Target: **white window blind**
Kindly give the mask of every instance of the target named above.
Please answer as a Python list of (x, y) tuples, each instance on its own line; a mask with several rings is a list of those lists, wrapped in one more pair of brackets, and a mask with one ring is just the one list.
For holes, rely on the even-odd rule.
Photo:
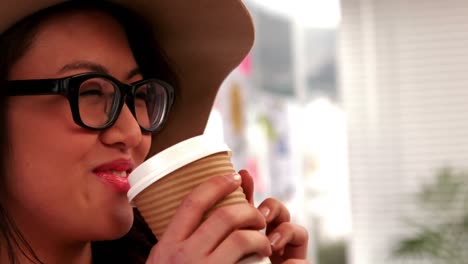
[(349, 254), (351, 264), (422, 263), (432, 262), (403, 262), (391, 257), (391, 249), (399, 237), (409, 234), (410, 230), (403, 220), (408, 216), (419, 214), (411, 195), (418, 191), (422, 183), (432, 179), (437, 169), (448, 165), (459, 170), (468, 170), (468, 0), (342, 0), (342, 22), (340, 31), (339, 66), (340, 86), (343, 103), (348, 114), (350, 179), (353, 229)]

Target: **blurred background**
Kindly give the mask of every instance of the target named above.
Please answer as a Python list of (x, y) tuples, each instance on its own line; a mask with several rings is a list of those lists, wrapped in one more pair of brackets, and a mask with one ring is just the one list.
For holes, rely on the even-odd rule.
[(315, 264), (468, 263), (468, 251), (464, 247), (468, 240), (468, 1), (462, 0), (245, 0), (256, 26), (256, 42), (249, 56), (226, 80), (219, 93), (205, 133), (226, 141), (233, 151), (233, 161), (237, 169), (246, 168), (254, 175), (256, 188), (255, 199), (258, 203), (270, 195), (282, 201), (290, 208), (293, 221), (307, 227), (310, 235), (308, 259)]

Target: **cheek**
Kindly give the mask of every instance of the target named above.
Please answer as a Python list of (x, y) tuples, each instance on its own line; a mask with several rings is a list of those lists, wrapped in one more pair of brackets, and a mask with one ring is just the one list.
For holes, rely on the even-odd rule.
[(17, 101), (11, 101), (8, 116), (9, 140), (10, 144), (9, 153), (9, 180), (13, 195), (22, 195), (25, 199), (34, 200), (25, 202), (32, 202), (38, 206), (44, 206), (52, 200), (63, 198), (72, 186), (73, 182), (71, 175), (79, 172), (80, 156), (81, 152), (92, 146), (94, 140), (89, 136), (76, 137), (77, 130), (70, 117), (68, 102), (62, 98), (64, 102), (49, 104), (40, 104), (36, 100), (32, 100), (28, 103), (21, 103)]
[(151, 134), (144, 134), (143, 133), (141, 142), (139, 145), (136, 149), (136, 151), (138, 152), (134, 153), (135, 161), (136, 165), (138, 165), (142, 163), (146, 158), (150, 150), (150, 148), (152, 140)]
[[(8, 164), (7, 189), (8, 206), (16, 216), (22, 216), (22, 219), (34, 219), (34, 223), (27, 220), (27, 225), (39, 225), (50, 232), (58, 234), (69, 234), (70, 237), (84, 239), (94, 238), (103, 239), (116, 238), (126, 233), (132, 224), (133, 214), (125, 196), (116, 198), (106, 185), (101, 184), (92, 172), (90, 161), (102, 156), (95, 150), (99, 149), (99, 135), (78, 127), (65, 116), (69, 113), (61, 113), (57, 112), (54, 118), (49, 118), (46, 109), (39, 113), (29, 113), (30, 118), (24, 123), (20, 118), (26, 113), (13, 108), (8, 117), (10, 132), (9, 141), (11, 145)], [(150, 142), (149, 137), (144, 137), (138, 148), (136, 157), (143, 160), (148, 150)], [(96, 228), (90, 228), (92, 223)], [(66, 226), (62, 225), (66, 221)]]

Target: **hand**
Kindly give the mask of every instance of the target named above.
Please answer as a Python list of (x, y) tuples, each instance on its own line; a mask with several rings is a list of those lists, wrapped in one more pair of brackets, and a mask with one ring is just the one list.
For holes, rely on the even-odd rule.
[[(273, 264), (284, 263), (282, 264), (305, 263), (310, 263), (305, 260), (307, 255), (308, 237), (308, 232), (304, 227), (291, 223), (290, 222), (290, 214), (286, 207), (280, 202), (272, 198), (269, 198), (262, 202), (258, 208), (259, 211), (264, 215), (267, 225), (266, 234), (271, 242), (271, 246), (273, 253), (270, 259)], [(253, 182), (252, 178), (248, 172), (243, 170), (238, 173), (242, 176), (242, 186), (249, 202), (253, 205)]]
[(152, 249), (146, 263), (150, 264), (207, 263), (237, 263), (243, 256), (255, 253), (265, 256), (271, 256), (270, 242), (267, 237), (258, 231), (266, 227), (265, 219), (258, 210), (249, 203), (232, 205), (215, 209), (201, 225), (204, 214), (218, 201), (240, 187), (241, 181), (240, 176), (229, 175), (215, 177), (196, 187), (183, 201), (177, 210), (163, 236)]

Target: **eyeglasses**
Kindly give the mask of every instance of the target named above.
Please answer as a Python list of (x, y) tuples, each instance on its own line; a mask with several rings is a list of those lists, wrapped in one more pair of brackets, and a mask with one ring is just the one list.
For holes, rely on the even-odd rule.
[(67, 77), (56, 79), (14, 80), (6, 81), (6, 92), (8, 96), (41, 95), (48, 95), (57, 94), (62, 95), (68, 98), (73, 118), (76, 124), (88, 129), (95, 130), (103, 130), (112, 126), (116, 121), (125, 102), (141, 128), (145, 132), (155, 132), (161, 129), (166, 119), (174, 100), (174, 90), (172, 86), (158, 79), (147, 79), (135, 82), (129, 85), (121, 82), (109, 75), (97, 73), (84, 73)]

